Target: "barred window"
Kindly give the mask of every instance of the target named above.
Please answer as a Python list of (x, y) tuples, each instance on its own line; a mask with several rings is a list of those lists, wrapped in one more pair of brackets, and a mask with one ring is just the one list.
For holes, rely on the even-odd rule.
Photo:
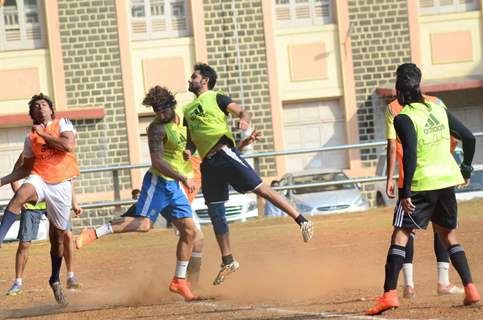
[(42, 48), (46, 46), (43, 17), (42, 0), (6, 0), (0, 8), (0, 51)]
[(333, 22), (333, 12), (332, 14), (333, 6), (331, 0), (275, 0), (275, 15), (278, 27), (283, 28), (287, 28), (299, 26), (307, 26), (328, 24)]
[(479, 0), (419, 0), (420, 15), (426, 15), (447, 13), (462, 12), (477, 10), (479, 9)]
[(132, 40), (138, 40), (157, 39), (169, 37), (174, 37), (187, 36), (191, 34), (189, 19), (188, 0), (130, 0), (131, 26)]

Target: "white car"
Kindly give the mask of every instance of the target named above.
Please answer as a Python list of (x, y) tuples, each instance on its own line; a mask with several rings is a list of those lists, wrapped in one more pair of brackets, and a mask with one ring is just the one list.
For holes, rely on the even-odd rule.
[[(39, 228), (36, 240), (44, 240), (48, 239), (49, 231), (49, 223), (47, 217), (43, 215), (39, 225)], [(13, 224), (10, 228), (5, 237), (4, 241), (16, 241), (18, 236), (20, 225), (20, 221), (18, 218)]]
[[(344, 184), (307, 187), (286, 190), (284, 194), (295, 206), (300, 213), (307, 215), (313, 215), (363, 211), (369, 209), (369, 204), (363, 195), (358, 185), (353, 183), (342, 183)], [(284, 175), (279, 186), (308, 184), (320, 182), (343, 181), (350, 179), (340, 170), (336, 169), (324, 169), (322, 170), (309, 170), (296, 173), (291, 173)]]
[[(258, 212), (256, 195), (252, 193), (242, 194), (237, 193), (235, 194), (230, 194), (229, 199), (225, 204), (227, 221), (230, 222), (240, 221), (244, 222), (248, 219), (258, 217)], [(203, 197), (198, 197), (193, 200), (192, 207), (198, 216), (201, 224), (211, 224), (210, 218), (208, 214), (208, 209), (206, 205)], [(230, 191), (234, 191), (233, 190), (230, 186)]]

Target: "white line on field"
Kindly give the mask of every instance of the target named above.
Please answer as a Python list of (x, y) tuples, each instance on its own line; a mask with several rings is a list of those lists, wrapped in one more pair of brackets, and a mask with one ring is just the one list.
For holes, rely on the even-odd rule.
[[(245, 310), (250, 310), (270, 312), (274, 312), (283, 314), (294, 315), (302, 315), (318, 317), (323, 318), (343, 318), (347, 319), (374, 320), (413, 320), (408, 318), (383, 318), (379, 316), (375, 317), (374, 316), (356, 315), (340, 313), (324, 312), (310, 312), (293, 310), (282, 308), (272, 307), (250, 306), (243, 306), (223, 304), (218, 303), (200, 302), (195, 302), (202, 305), (217, 308), (215, 307), (235, 308)], [(426, 319), (429, 320), (440, 320), (438, 319)]]

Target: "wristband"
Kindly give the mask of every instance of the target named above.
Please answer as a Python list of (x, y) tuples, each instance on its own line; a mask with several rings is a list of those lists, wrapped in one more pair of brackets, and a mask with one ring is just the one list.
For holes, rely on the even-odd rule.
[(473, 171), (473, 167), (471, 165), (467, 165), (463, 163), (460, 166), (460, 170), (462, 175), (464, 179), (468, 179), (470, 178)]

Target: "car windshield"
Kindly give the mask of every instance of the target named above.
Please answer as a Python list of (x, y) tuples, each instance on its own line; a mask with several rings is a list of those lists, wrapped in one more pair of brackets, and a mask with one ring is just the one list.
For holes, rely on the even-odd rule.
[[(340, 172), (330, 172), (328, 173), (324, 173), (309, 175), (300, 176), (296, 176), (292, 178), (292, 182), (294, 185), (307, 184), (321, 182), (338, 181), (347, 180), (348, 178), (344, 173)], [(355, 185), (352, 183), (343, 183), (345, 184), (334, 185), (320, 186), (306, 187), (295, 189), (293, 189), (293, 194), (298, 194), (313, 193), (331, 191), (341, 190), (348, 189), (356, 189)]]

